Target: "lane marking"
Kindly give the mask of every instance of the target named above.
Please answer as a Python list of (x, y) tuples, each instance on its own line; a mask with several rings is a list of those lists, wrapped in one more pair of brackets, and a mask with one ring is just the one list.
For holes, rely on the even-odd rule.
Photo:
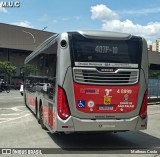
[[(5, 101), (7, 100), (3, 101), (0, 100), (0, 103), (9, 103), (13, 102), (13, 100), (9, 100)], [(17, 103), (18, 101), (18, 103), (22, 102), (23, 104), (23, 101), (21, 100), (16, 100), (15, 103)]]
[(20, 108), (25, 107), (27, 106), (16, 106), (16, 108)]
[(8, 113), (4, 114), (0, 114), (0, 116), (7, 116), (14, 115), (18, 115), (22, 114), (26, 112), (29, 113), (31, 111), (23, 111), (19, 113), (12, 113), (6, 114)]
[(23, 111), (21, 110), (16, 107), (12, 107), (14, 108), (10, 108), (14, 111)]
[[(18, 110), (16, 109), (20, 110), (17, 108), (27, 107), (25, 106), (15, 106), (17, 107), (5, 108), (0, 108), (0, 110), (7, 110), (9, 109), (14, 110)], [(21, 109), (20, 111), (22, 111)]]
[[(11, 119), (11, 118), (5, 121), (0, 122), (0, 124), (7, 122), (8, 122), (19, 119), (26, 117), (32, 114), (30, 113), (23, 116), (14, 118)], [(1, 119), (1, 118), (0, 117), (0, 119)]]
[[(18, 96), (16, 97), (12, 97), (17, 99), (19, 98), (23, 98), (22, 99), (24, 98)], [(0, 99), (6, 99), (6, 97), (0, 97)], [(3, 94), (3, 96), (4, 96), (4, 95)], [(10, 96), (10, 98), (11, 98), (11, 97)]]
[(10, 109), (12, 108), (0, 108), (0, 110), (5, 110)]
[(0, 118), (0, 120), (3, 119), (1, 120), (6, 119), (10, 119), (8, 120), (13, 119), (15, 118)]
[(0, 116), (4, 116), (17, 115), (21, 115), (17, 113), (12, 113), (10, 114), (0, 114)]

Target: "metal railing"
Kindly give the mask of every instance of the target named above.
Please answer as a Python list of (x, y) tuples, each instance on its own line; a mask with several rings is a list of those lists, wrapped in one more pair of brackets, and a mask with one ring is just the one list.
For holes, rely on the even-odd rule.
[(156, 101), (160, 101), (160, 78), (158, 79), (153, 78), (149, 78), (148, 89), (148, 98), (151, 102), (153, 100)]

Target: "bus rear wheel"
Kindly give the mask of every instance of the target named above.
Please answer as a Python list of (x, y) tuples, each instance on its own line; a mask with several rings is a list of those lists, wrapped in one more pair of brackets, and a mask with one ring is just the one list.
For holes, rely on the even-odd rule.
[(35, 107), (36, 112), (35, 110), (36, 115), (35, 115), (38, 123), (40, 124), (40, 120), (39, 116), (40, 114), (38, 112), (38, 107), (37, 98), (35, 104), (36, 102), (36, 109)]
[(10, 92), (10, 88), (8, 87), (6, 87), (6, 92), (9, 93)]

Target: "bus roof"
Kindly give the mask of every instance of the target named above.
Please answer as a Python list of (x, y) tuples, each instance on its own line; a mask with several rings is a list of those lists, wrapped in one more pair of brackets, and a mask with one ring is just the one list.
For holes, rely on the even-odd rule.
[(84, 31), (79, 31), (77, 32), (84, 36), (88, 38), (96, 38), (107, 39), (105, 38), (110, 39), (114, 39), (114, 38), (122, 40), (126, 40), (130, 38), (131, 38), (132, 35), (129, 33), (112, 32), (110, 31), (93, 31), (88, 30)]

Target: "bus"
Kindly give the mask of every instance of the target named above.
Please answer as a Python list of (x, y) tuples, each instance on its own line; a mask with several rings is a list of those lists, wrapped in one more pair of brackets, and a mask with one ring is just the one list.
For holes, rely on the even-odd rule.
[(25, 103), (30, 110), (32, 110), (42, 127), (47, 129), (52, 133), (64, 133), (99, 132), (104, 132), (135, 131), (147, 129), (147, 113), (148, 81), (148, 59), (147, 44), (144, 38), (126, 33), (103, 31), (89, 31), (66, 32), (54, 35), (46, 40), (39, 46), (25, 59), (24, 67), (24, 90), (23, 94)]

